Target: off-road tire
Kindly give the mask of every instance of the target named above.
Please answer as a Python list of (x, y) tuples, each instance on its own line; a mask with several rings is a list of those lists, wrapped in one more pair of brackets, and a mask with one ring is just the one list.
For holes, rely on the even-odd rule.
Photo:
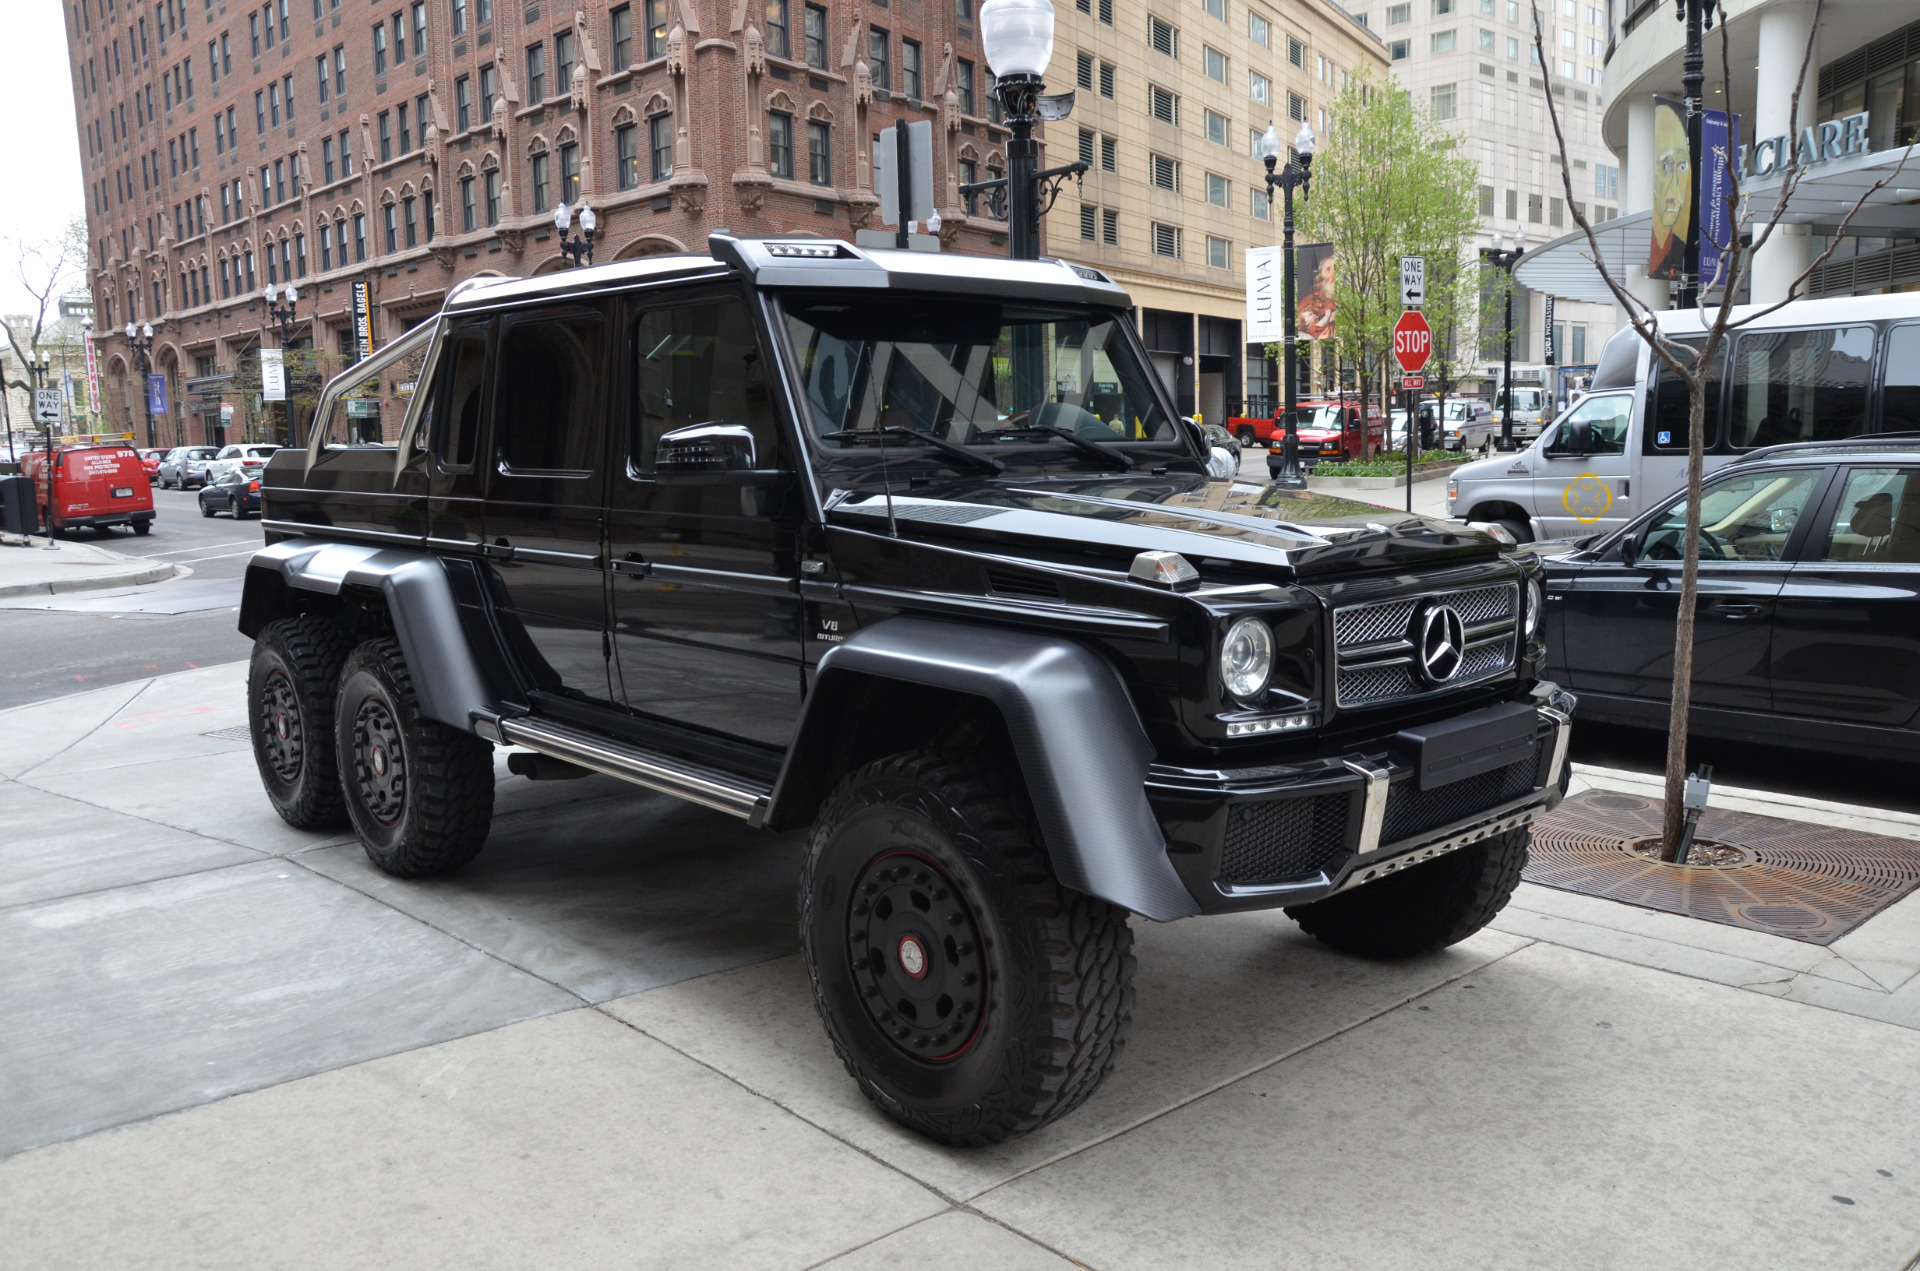
[[(913, 752), (872, 763), (846, 777), (820, 810), (803, 862), (799, 901), (801, 943), (817, 1007), (836, 1052), (863, 1093), (887, 1116), (930, 1139), (952, 1146), (984, 1146), (1029, 1132), (1070, 1112), (1092, 1094), (1116, 1065), (1132, 1021), (1134, 959), (1127, 911), (1063, 887), (1054, 877), (1019, 773), (956, 752)], [(964, 931), (947, 910), (962, 911), (978, 935), (986, 992), (967, 1006), (979, 1012), (961, 1050), (932, 1062), (883, 1027), (860, 992), (868, 958), (854, 948), (855, 922), (878, 921), (858, 908), (863, 879), (895, 862), (934, 889), (930, 921)], [(931, 959), (953, 958), (952, 944)]]
[(395, 638), (364, 641), (353, 651), (342, 670), (334, 708), (336, 760), (348, 815), (370, 859), (384, 871), (402, 878), (416, 878), (453, 870), (473, 859), (485, 844), (495, 799), (491, 746), (477, 737), (421, 715), (406, 662)]
[(348, 823), (335, 756), (334, 707), (340, 672), (353, 647), (347, 631), (325, 617), (308, 615), (277, 620), (264, 628), (256, 639), (248, 676), (248, 713), (253, 751), (264, 788), (277, 813), (292, 827), (304, 830), (339, 829)]
[(1458, 943), (1486, 926), (1508, 902), (1527, 862), (1530, 829), (1521, 827), (1322, 901), (1284, 910), (1307, 933), (1339, 951), (1374, 959), (1405, 958)]

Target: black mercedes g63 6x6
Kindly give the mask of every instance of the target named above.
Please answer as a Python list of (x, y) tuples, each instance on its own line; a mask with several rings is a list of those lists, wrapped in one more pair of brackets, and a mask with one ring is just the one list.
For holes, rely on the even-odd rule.
[(1033, 1129), (1079, 1105), (1114, 1067), (1129, 1027), (1133, 967), (1128, 921), (1280, 906), (1321, 941), (1363, 957), (1398, 957), (1459, 941), (1493, 918), (1519, 879), (1532, 821), (1563, 790), (1572, 698), (1541, 681), (1539, 567), (1474, 531), (1339, 500), (1208, 480), (1199, 430), (1177, 416), (1137, 337), (1127, 294), (1094, 269), (714, 235), (709, 256), (657, 257), (527, 279), (475, 279), (454, 290), (440, 315), (328, 385), (308, 445), (278, 451), (265, 471), (265, 547), (248, 567), (239, 628), (254, 639), (249, 712), (261, 777), (281, 816), (299, 828), (352, 824), (379, 867), (408, 878), (459, 867), (481, 850), (491, 818), (494, 744), (528, 777), (597, 771), (778, 829), (812, 826), (799, 887), (800, 937), (820, 1015), (849, 1072), (881, 1111), (942, 1143), (985, 1144)]

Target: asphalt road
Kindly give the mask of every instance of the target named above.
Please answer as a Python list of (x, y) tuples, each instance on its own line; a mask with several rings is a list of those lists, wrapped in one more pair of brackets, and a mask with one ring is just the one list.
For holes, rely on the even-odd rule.
[(186, 565), (192, 576), (146, 587), (0, 601), (0, 707), (13, 706), (124, 681), (246, 658), (251, 644), (235, 628), (245, 560), (263, 541), (257, 518), (236, 522), (224, 515), (207, 520), (199, 512), (195, 493), (154, 489), (157, 515), (150, 535), (139, 538), (122, 529), (99, 539), (84, 531), (79, 538), (128, 555)]

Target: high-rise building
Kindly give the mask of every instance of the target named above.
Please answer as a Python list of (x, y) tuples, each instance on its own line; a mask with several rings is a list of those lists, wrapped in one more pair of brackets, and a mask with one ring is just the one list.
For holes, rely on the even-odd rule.
[(1181, 409), (1219, 423), (1228, 414), (1270, 415), (1278, 392), (1275, 368), (1262, 346), (1245, 343), (1245, 248), (1280, 242), (1279, 214), (1267, 201), (1265, 170), (1253, 144), (1271, 123), (1289, 143), (1305, 122), (1325, 136), (1328, 103), (1357, 72), (1380, 78), (1387, 64), (1385, 44), (1333, 0), (1298, 0), (1284, 5), (1252, 0), (1072, 0), (1057, 0), (1056, 45), (1048, 87), (1077, 93), (1073, 116), (1049, 129), (1046, 166), (1084, 159), (1091, 168), (1081, 185), (1067, 184), (1046, 220), (1049, 251), (1105, 270), (1127, 289), (1141, 309), (1141, 334)]

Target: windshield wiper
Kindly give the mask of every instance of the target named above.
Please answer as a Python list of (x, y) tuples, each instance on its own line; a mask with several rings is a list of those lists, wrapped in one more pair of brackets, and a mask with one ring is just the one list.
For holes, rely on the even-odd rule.
[(1034, 425), (1023, 425), (1011, 428), (982, 430), (994, 436), (1056, 436), (1067, 441), (1076, 447), (1103, 460), (1116, 464), (1120, 470), (1132, 470), (1135, 466), (1135, 461), (1131, 456), (1080, 436), (1071, 430), (1061, 427)]
[(886, 425), (872, 429), (845, 429), (819, 434), (821, 440), (856, 441), (891, 436), (897, 436), (922, 442), (946, 455), (996, 474), (1005, 471), (1004, 462), (992, 456), (969, 450), (962, 446), (920, 430), (898, 425)]

